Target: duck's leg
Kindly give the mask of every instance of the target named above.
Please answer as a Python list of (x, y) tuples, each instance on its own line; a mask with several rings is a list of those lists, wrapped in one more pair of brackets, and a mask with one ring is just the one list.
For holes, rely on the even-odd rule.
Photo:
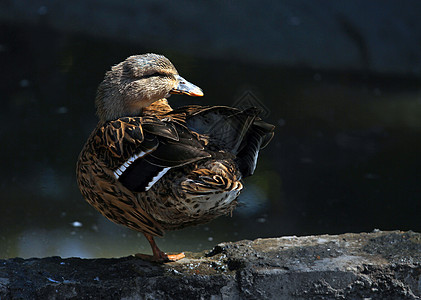
[(163, 262), (176, 261), (181, 259), (185, 257), (184, 253), (174, 254), (176, 255), (170, 255), (166, 254), (159, 249), (154, 240), (154, 236), (145, 233), (144, 235), (150, 244), (153, 252), (153, 255), (139, 254), (135, 254), (136, 257), (147, 260), (159, 262)]

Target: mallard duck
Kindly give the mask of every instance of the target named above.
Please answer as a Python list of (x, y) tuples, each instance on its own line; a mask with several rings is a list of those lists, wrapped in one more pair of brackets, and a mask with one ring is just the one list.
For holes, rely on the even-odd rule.
[(87, 201), (107, 218), (112, 221), (143, 233), (151, 245), (153, 256), (138, 254), (139, 257), (161, 262), (178, 260), (184, 257), (183, 253), (170, 255), (160, 251), (154, 240), (154, 236), (163, 236), (164, 230), (173, 230), (204, 223), (222, 215), (230, 214), (237, 204), (237, 199), (243, 187), (241, 179), (252, 174), (256, 167), (259, 150), (268, 144), (273, 135), (274, 126), (264, 122), (258, 117), (259, 111), (256, 107), (243, 110), (222, 106), (203, 106), (193, 105), (172, 109), (166, 100), (172, 94), (182, 94), (192, 96), (203, 96), (202, 90), (180, 76), (171, 62), (165, 56), (154, 54), (132, 55), (108, 71), (98, 89), (95, 101), (99, 123), (88, 139), (80, 154), (77, 165), (77, 179), (80, 190)]

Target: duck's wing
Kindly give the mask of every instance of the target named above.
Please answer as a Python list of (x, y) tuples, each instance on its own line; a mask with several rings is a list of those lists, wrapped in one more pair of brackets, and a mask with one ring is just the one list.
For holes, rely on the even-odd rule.
[(196, 135), (192, 134), (188, 128), (177, 122), (173, 122), (169, 119), (162, 119), (146, 116), (148, 117), (127, 117), (108, 122), (98, 129), (98, 133), (96, 139), (99, 155), (112, 171), (117, 180), (122, 183), (125, 187), (134, 192), (142, 192), (147, 191), (167, 172), (172, 168), (182, 166), (211, 156), (204, 148), (198, 139)]
[(173, 111), (173, 114), (183, 116), (189, 129), (199, 134), (207, 142), (210, 149), (227, 151), (235, 155), (238, 166), (243, 177), (253, 174), (256, 167), (258, 154), (260, 150), (268, 144), (274, 135), (274, 126), (263, 121), (258, 117), (260, 110), (252, 107), (244, 110), (223, 106), (186, 106)]

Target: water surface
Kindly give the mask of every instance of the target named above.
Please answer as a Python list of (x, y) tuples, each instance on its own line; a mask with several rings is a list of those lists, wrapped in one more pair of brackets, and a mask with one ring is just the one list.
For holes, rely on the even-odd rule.
[(79, 36), (63, 35), (37, 27), (3, 26), (1, 45), (0, 93), (3, 105), (0, 114), (2, 124), (0, 128), (2, 163), (0, 179), (0, 257), (40, 257), (54, 255), (65, 257), (115, 257), (150, 251), (147, 241), (141, 234), (111, 223), (85, 202), (78, 190), (75, 177), (75, 165), (80, 149), (97, 122), (93, 104), (96, 88), (107, 69), (130, 55), (154, 51), (170, 57), (182, 76), (201, 87), (206, 93), (201, 99), (174, 95), (169, 100), (174, 107), (188, 104), (235, 105), (247, 94), (265, 108), (265, 119), (277, 126), (274, 139), (261, 154), (255, 175), (244, 180), (246, 188), (240, 197), (240, 204), (232, 216), (222, 217), (208, 224), (169, 233), (157, 242), (164, 251), (194, 251), (209, 249), (219, 242), (279, 236), (353, 232), (396, 229), (420, 231), (421, 161), (421, 88), (416, 79), (390, 75), (338, 73), (305, 69), (288, 69), (281, 66), (257, 65), (187, 56), (167, 49), (149, 49), (114, 41), (94, 40)]

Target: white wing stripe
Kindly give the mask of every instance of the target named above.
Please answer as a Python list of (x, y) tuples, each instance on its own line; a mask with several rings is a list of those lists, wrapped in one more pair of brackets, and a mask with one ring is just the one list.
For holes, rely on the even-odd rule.
[(153, 151), (155, 149), (152, 149), (145, 152), (143, 151), (131, 157), (122, 165), (114, 171), (114, 175), (116, 179), (120, 179), (119, 178), (124, 172), (133, 162), (139, 158), (141, 158), (147, 154)]
[(167, 173), (170, 168), (168, 167), (169, 168), (165, 168), (154, 177), (152, 179), (150, 183), (145, 187), (145, 191), (147, 191), (160, 179)]
[(117, 179), (121, 176), (122, 173), (120, 169), (118, 169), (114, 171), (114, 174)]

